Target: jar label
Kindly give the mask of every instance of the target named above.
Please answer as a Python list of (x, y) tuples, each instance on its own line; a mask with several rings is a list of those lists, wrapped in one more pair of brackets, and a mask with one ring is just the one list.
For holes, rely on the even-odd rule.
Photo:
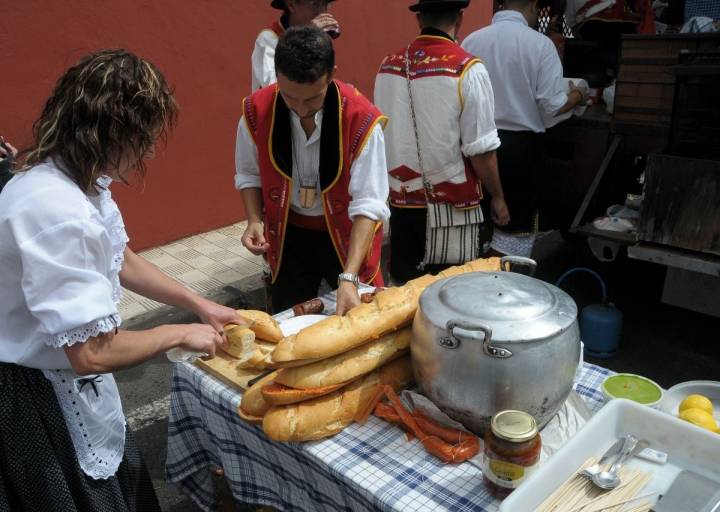
[(487, 478), (496, 485), (501, 487), (513, 489), (517, 488), (525, 479), (537, 469), (538, 465), (537, 463), (531, 466), (523, 466), (495, 459), (491, 459), (484, 455), (484, 471)]

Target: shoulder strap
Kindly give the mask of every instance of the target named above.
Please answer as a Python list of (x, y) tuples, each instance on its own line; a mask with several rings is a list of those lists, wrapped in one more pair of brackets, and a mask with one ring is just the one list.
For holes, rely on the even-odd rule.
[(428, 203), (430, 202), (428, 196), (432, 194), (433, 189), (433, 185), (426, 177), (424, 171), (424, 167), (418, 129), (411, 84), (410, 71), (411, 62), (409, 56), (411, 45), (408, 45), (405, 51), (405, 63), (406, 79), (409, 97), (409, 102), (411, 110), (411, 114), (415, 137), (417, 154), (420, 168), (420, 173), (422, 177), (426, 199)]

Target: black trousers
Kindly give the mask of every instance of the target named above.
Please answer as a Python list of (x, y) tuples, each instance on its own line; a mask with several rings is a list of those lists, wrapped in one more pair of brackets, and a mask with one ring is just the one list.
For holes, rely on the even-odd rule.
[(342, 272), (342, 266), (328, 232), (310, 230), (292, 225), (288, 225), (286, 232), (279, 275), (271, 287), (271, 292), (274, 312), (278, 313), (298, 304), (316, 297), (322, 280), (325, 279), (332, 288), (337, 288), (337, 275)]
[(397, 208), (391, 206), (390, 229), (391, 227), (389, 271), (394, 282), (400, 284), (428, 273), (436, 274), (452, 265), (428, 265), (421, 271), (417, 268), (424, 258), (425, 252), (425, 245), (427, 208)]
[(510, 224), (502, 228), (505, 232), (523, 232), (532, 230), (539, 203), (539, 192), (545, 152), (544, 147), (544, 134), (527, 131), (519, 131), (497, 130), (502, 144), (497, 151), (498, 167), (505, 198), (511, 218)]

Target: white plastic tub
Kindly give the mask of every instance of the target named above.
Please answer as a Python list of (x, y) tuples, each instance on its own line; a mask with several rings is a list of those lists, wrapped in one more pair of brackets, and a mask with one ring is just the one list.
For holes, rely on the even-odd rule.
[[(650, 473), (653, 478), (641, 494), (653, 492), (664, 493), (682, 469), (689, 469), (720, 482), (720, 435), (708, 431), (654, 409), (623, 399), (615, 399), (598, 412), (567, 444), (548, 460), (502, 503), (500, 512), (532, 512), (556, 489), (560, 486), (590, 457), (600, 457), (620, 436), (632, 434), (651, 443), (651, 448), (668, 453), (668, 463), (660, 465), (638, 459), (630, 460), (627, 465)], [(656, 502), (657, 496), (650, 501)]]

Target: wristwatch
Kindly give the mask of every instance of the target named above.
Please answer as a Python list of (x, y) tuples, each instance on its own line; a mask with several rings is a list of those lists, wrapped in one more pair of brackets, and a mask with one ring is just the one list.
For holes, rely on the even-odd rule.
[(355, 274), (347, 272), (343, 272), (338, 275), (338, 282), (343, 281), (345, 281), (350, 282), (354, 284), (356, 288), (359, 287), (359, 279), (357, 274)]

